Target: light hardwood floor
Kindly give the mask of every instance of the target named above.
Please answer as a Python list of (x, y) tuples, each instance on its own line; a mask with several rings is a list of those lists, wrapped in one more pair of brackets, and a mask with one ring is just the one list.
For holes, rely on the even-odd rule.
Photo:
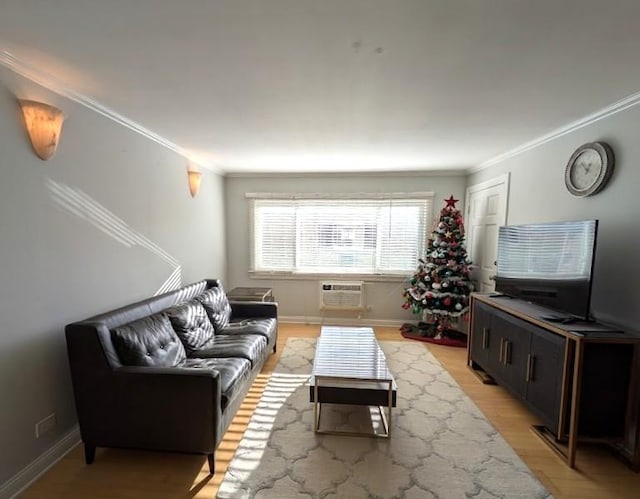
[[(221, 480), (268, 379), (288, 338), (293, 337), (316, 337), (320, 330), (319, 326), (280, 324), (278, 353), (271, 356), (255, 383), (216, 453), (216, 475), (210, 477), (205, 456), (108, 449), (97, 449), (94, 465), (85, 465), (81, 445), (75, 448), (25, 492), (22, 497), (28, 499), (58, 498), (73, 499), (97, 498), (122, 499), (153, 499), (192, 497), (199, 498), (214, 498)], [(640, 497), (640, 475), (632, 472), (607, 450), (596, 446), (579, 447), (576, 470), (569, 469), (528, 427), (537, 420), (530, 412), (500, 387), (484, 385), (466, 368), (466, 351), (461, 348), (445, 347), (423, 343), (452, 375), (463, 389), (556, 498), (606, 499), (623, 498), (636, 499)], [(404, 340), (396, 328), (376, 328), (376, 335), (381, 340)]]

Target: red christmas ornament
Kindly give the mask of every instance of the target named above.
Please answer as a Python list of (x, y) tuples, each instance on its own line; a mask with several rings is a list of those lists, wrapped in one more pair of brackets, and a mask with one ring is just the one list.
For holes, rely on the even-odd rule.
[(443, 301), (444, 305), (448, 307), (451, 305), (451, 299), (448, 297), (446, 297)]

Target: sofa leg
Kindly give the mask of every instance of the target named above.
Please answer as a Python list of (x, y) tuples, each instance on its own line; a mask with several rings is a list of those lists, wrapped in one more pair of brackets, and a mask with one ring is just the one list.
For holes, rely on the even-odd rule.
[(207, 455), (208, 462), (210, 474), (213, 475), (215, 474), (215, 457), (214, 453), (212, 453)]
[(277, 343), (274, 343), (273, 349), (273, 353), (276, 353), (277, 349)]
[(94, 445), (89, 444), (85, 443), (84, 445), (85, 457), (85, 461), (87, 465), (89, 465), (93, 463), (95, 456), (96, 446)]

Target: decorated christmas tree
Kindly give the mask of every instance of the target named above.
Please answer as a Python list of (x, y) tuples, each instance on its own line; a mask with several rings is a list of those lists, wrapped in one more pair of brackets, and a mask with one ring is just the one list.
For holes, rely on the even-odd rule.
[(464, 226), (461, 212), (455, 206), (458, 201), (450, 195), (440, 213), (440, 217), (427, 243), (424, 258), (419, 259), (418, 267), (410, 280), (410, 286), (404, 290), (405, 303), (402, 308), (410, 310), (415, 314), (423, 313), (423, 320), (429, 321), (428, 327), (421, 328), (420, 332), (425, 336), (440, 336), (448, 329), (452, 328), (452, 323), (468, 312), (469, 296), (473, 288), (469, 275), (469, 263), (464, 242)]

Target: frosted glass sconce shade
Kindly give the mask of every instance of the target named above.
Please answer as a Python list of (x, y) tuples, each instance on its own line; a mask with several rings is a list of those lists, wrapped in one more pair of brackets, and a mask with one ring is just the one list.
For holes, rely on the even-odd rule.
[(188, 175), (189, 189), (192, 197), (194, 197), (199, 193), (202, 177), (202, 173), (198, 171), (188, 170)]
[(34, 151), (38, 157), (43, 160), (47, 160), (53, 156), (56, 151), (64, 118), (62, 111), (50, 105), (30, 100), (19, 100), (28, 134)]

